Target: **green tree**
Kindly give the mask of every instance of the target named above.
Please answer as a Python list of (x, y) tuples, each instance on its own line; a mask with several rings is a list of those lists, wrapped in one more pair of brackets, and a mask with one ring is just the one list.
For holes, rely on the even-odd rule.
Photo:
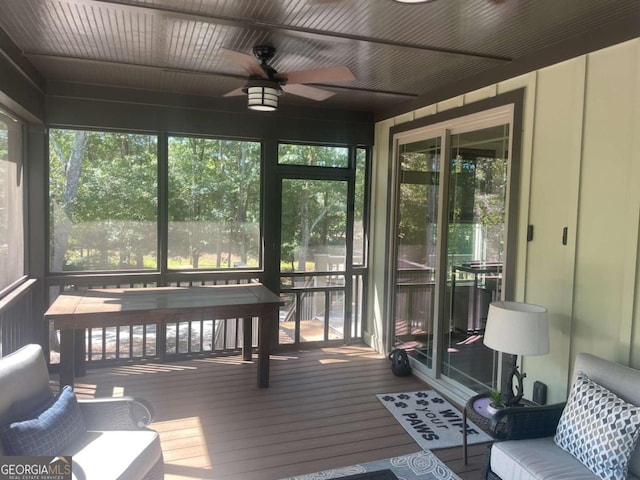
[(156, 236), (157, 202), (157, 145), (155, 136), (133, 134), (52, 129), (50, 133), (50, 188), (52, 271), (60, 271), (72, 268), (108, 270), (132, 266), (142, 269), (145, 254), (156, 255), (155, 240)]
[(257, 228), (260, 220), (260, 143), (189, 137), (171, 137), (169, 143), (169, 198), (170, 250), (175, 257), (189, 256), (192, 268), (200, 267), (200, 256), (206, 253), (215, 255), (215, 268), (234, 267), (234, 258), (245, 264), (259, 256), (259, 232)]
[[(299, 179), (291, 179), (283, 181), (281, 225), (282, 234), (281, 259), (294, 265), (294, 257), (297, 257), (297, 271), (306, 271), (311, 255), (317, 252), (328, 252), (330, 247), (334, 247), (343, 252), (345, 247), (346, 205), (346, 183), (341, 181), (331, 181)], [(279, 150), (279, 162), (312, 166), (328, 166), (341, 165), (344, 149), (340, 148), (282, 144)]]
[(49, 190), (52, 220), (49, 224), (55, 229), (51, 233), (52, 247), (51, 271), (62, 271), (73, 224), (77, 202), (77, 196), (88, 137), (88, 131), (73, 131), (51, 130), (50, 139), (50, 173)]

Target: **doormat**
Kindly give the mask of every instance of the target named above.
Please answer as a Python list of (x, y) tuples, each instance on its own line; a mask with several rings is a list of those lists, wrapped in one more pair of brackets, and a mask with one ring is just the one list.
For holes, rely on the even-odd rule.
[[(423, 450), (428, 450), (463, 445), (463, 424), (462, 413), (433, 390), (416, 392), (376, 395), (381, 402), (418, 444)], [(467, 440), (468, 444), (487, 442), (492, 440), (490, 436), (482, 431), (474, 424), (467, 419)]]
[(422, 451), (417, 453), (376, 461), (297, 476), (289, 477), (280, 480), (317, 480), (363, 478), (355, 475), (390, 470), (397, 478), (405, 480), (462, 480), (430, 451)]

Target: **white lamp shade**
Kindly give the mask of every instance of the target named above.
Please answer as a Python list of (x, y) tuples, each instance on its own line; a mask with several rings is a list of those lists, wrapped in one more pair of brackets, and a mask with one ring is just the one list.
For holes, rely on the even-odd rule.
[(547, 309), (542, 306), (518, 302), (511, 302), (494, 302), (490, 304), (484, 338), (484, 344), (494, 350), (515, 355), (541, 355), (549, 352), (549, 339)]

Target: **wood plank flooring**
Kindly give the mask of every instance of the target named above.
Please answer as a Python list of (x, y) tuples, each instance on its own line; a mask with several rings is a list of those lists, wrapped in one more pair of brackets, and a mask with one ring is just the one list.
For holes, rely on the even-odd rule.
[[(242, 362), (240, 356), (195, 359), (174, 363), (113, 367), (89, 370), (87, 376), (76, 380), (76, 392), (83, 397), (126, 395), (144, 397), (154, 405), (157, 414), (151, 427), (160, 432), (167, 479), (270, 480), (416, 452), (421, 449), (377, 400), (375, 394), (417, 390), (429, 388), (415, 377), (396, 378), (391, 372), (388, 360), (367, 347), (350, 346), (299, 351), (272, 356), (270, 388), (261, 390), (256, 387), (256, 363)], [(470, 446), (469, 466), (463, 465), (461, 447), (438, 450), (433, 452), (464, 480), (479, 479), (485, 445)]]

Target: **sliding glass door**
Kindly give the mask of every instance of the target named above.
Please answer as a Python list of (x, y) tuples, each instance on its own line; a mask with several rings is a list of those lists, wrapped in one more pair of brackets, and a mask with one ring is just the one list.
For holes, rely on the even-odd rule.
[(498, 375), (497, 355), (482, 342), (489, 303), (504, 298), (505, 266), (509, 260), (506, 247), (509, 230), (507, 218), (511, 170), (510, 147), (513, 115), (511, 107), (397, 134), (394, 138), (395, 160), (393, 175), (394, 206), (390, 241), (393, 245), (392, 270), (393, 274), (392, 339), (393, 346), (407, 349), (427, 376), (444, 379), (468, 392), (497, 387)]
[(436, 279), (438, 275), (437, 253), (440, 171), (442, 140), (439, 136), (405, 143), (398, 147), (398, 189), (395, 262), (396, 266), (394, 333), (396, 343), (403, 348), (415, 349), (430, 368), (432, 367), (436, 294)]
[(441, 370), (442, 374), (476, 391), (495, 386), (495, 373), (494, 352), (482, 343), (489, 303), (501, 299), (503, 276), (506, 198), (507, 187), (509, 124), (504, 124), (450, 136), (448, 205), (446, 221), (447, 227), (446, 256), (446, 285), (449, 308), (444, 309), (445, 327), (442, 331), (444, 349), (441, 358)]

